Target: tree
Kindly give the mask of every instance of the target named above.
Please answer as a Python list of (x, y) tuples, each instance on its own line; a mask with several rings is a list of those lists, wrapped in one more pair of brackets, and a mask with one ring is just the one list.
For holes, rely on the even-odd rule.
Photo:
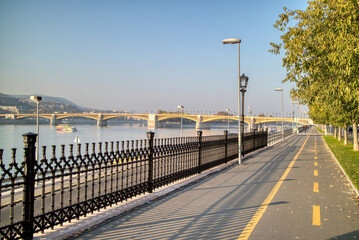
[[(311, 118), (318, 123), (332, 124), (338, 127), (346, 127), (349, 122), (355, 129), (359, 121), (359, 14), (358, 0), (317, 0), (308, 2), (308, 8), (304, 11), (298, 10), (292, 11), (286, 8), (274, 26), (276, 28), (284, 33), (281, 37), (282, 43), (271, 43), (273, 48), (271, 52), (278, 55), (283, 47), (286, 53), (282, 64), (287, 70), (286, 78), (282, 81), (294, 82), (296, 86), (291, 92), (293, 98), (309, 106)], [(354, 138), (354, 150), (359, 151), (357, 134)]]

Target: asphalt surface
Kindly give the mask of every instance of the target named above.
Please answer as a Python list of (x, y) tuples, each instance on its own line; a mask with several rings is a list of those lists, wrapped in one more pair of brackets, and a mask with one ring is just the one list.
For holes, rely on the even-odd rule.
[(242, 165), (236, 165), (191, 184), (138, 208), (134, 209), (111, 220), (94, 227), (75, 239), (359, 239), (359, 200), (329, 152), (322, 138), (314, 128), (307, 134), (302, 134), (291, 138), (282, 143), (255, 154), (247, 158)]

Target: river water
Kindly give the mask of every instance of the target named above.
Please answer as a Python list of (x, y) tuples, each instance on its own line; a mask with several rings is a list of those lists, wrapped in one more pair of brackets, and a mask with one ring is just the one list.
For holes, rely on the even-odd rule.
[[(40, 146), (47, 146), (47, 158), (51, 157), (51, 146), (56, 144), (58, 155), (60, 152), (60, 145), (65, 144), (65, 149), (69, 150), (69, 144), (74, 144), (74, 139), (78, 136), (81, 144), (88, 143), (134, 140), (146, 139), (147, 137), (146, 133), (149, 131), (155, 131), (155, 138), (159, 138), (180, 137), (180, 128), (160, 128), (153, 130), (148, 130), (146, 126), (138, 124), (116, 126), (98, 127), (95, 125), (74, 125), (78, 131), (71, 133), (67, 133), (56, 131), (56, 126), (45, 125), (40, 125)], [(4, 149), (3, 156), (3, 161), (7, 166), (11, 161), (11, 148), (17, 148), (16, 160), (18, 163), (22, 161), (24, 144), (22, 135), (29, 132), (36, 133), (36, 126), (32, 125), (0, 125), (0, 149)], [(223, 131), (226, 130), (226, 126), (219, 126), (216, 128), (202, 130), (203, 136), (223, 134)], [(193, 126), (189, 126), (183, 129), (183, 136), (196, 136), (196, 131)], [(234, 128), (230, 130), (237, 131)]]

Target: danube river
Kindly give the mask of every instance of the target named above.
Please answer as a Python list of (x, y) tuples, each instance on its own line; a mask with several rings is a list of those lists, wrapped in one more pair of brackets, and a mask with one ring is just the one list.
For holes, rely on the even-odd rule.
[[(74, 139), (78, 136), (81, 144), (88, 143), (108, 142), (115, 141), (138, 140), (147, 138), (146, 133), (149, 131), (146, 126), (140, 125), (115, 126), (99, 127), (95, 125), (74, 125), (78, 131), (71, 133), (67, 133), (56, 131), (56, 126), (45, 125), (40, 125), (40, 146), (47, 146), (47, 158), (51, 158), (51, 145), (57, 145), (57, 154), (60, 154), (60, 145), (65, 144), (65, 149), (69, 150), (69, 144), (74, 144)], [(0, 125), (0, 149), (4, 149), (3, 158), (3, 162), (8, 165), (11, 161), (11, 148), (17, 148), (16, 161), (20, 162), (23, 156), (23, 134), (30, 132), (36, 133), (36, 126), (32, 125)], [(159, 128), (155, 130), (155, 138), (159, 138), (180, 137), (180, 128)], [(216, 128), (203, 130), (203, 136), (224, 134), (225, 126)], [(183, 136), (196, 136), (196, 131), (192, 125), (190, 128), (183, 128)], [(232, 129), (231, 130), (236, 131), (236, 129)]]

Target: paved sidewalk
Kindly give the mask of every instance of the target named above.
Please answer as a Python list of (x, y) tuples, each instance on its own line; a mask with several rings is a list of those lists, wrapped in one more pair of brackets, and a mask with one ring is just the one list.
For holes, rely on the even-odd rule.
[[(181, 188), (154, 201), (150, 201), (145, 205), (129, 211), (86, 232), (75, 239), (236, 239), (240, 236), (244, 239), (307, 239), (359, 239), (359, 213), (358, 199), (352, 190), (327, 149), (321, 137), (313, 128), (308, 135), (297, 135), (278, 145), (266, 149), (247, 158), (243, 165), (235, 164), (220, 172), (212, 174), (203, 179)], [(272, 198), (267, 204), (263, 204), (272, 193)], [(272, 190), (277, 188), (275, 194)]]
[(308, 139), (300, 155), (293, 166), (287, 177), (274, 197), (272, 202), (284, 202), (275, 206), (270, 205), (248, 239), (359, 239), (359, 198), (353, 190), (334, 159), (321, 135), (317, 134), (317, 130), (313, 129), (312, 134)]
[[(358, 199), (352, 190), (326, 147), (320, 135), (313, 128), (310, 135), (298, 135), (281, 144), (267, 149), (246, 159), (245, 163), (241, 165), (235, 165), (219, 173), (215, 174), (138, 208), (130, 211), (81, 235), (76, 239), (237, 239), (240, 235), (244, 239), (307, 239), (346, 239), (359, 238), (359, 213)], [(263, 208), (263, 203), (277, 183), (281, 184), (259, 219), (249, 235), (243, 236), (244, 228), (248, 233), (248, 223), (253, 223), (253, 216), (258, 217), (258, 210)], [(287, 172), (287, 176), (280, 181), (281, 176)], [(292, 167), (288, 170), (290, 163)]]

